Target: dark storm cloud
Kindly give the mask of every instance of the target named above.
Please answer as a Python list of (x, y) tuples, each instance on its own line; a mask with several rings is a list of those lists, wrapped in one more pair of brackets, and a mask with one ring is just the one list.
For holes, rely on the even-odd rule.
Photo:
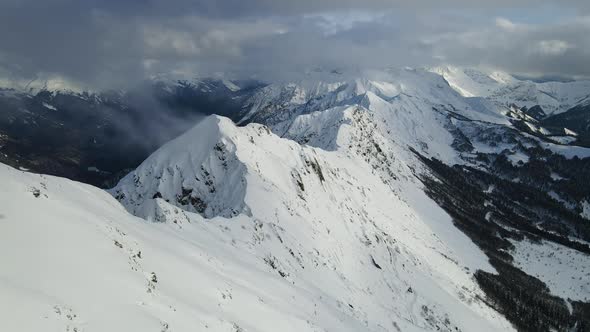
[[(451, 8), (458, 9), (533, 8), (549, 4), (564, 5), (579, 10), (586, 10), (590, 8), (590, 4), (584, 0), (569, 0), (557, 2), (548, 0), (500, 0), (488, 1), (466, 0), (448, 0), (444, 1), (434, 0), (303, 0), (296, 1), (286, 0), (148, 0), (129, 0), (125, 1), (109, 0), (88, 0), (84, 1), (64, 0), (52, 0), (41, 2), (84, 8), (92, 8), (121, 13), (125, 15), (176, 16), (180, 14), (194, 14), (212, 17), (235, 17), (278, 15), (287, 16), (317, 12), (347, 10), (378, 10), (396, 8), (424, 10), (434, 9), (438, 10)], [(13, 4), (38, 5), (39, 1), (35, 0), (3, 0)]]
[[(182, 76), (215, 74), (221, 72), (242, 76), (256, 76), (272, 79), (315, 67), (360, 69), (364, 67), (434, 65), (440, 63), (493, 67), (526, 74), (548, 74), (590, 77), (590, 69), (585, 64), (590, 48), (587, 36), (590, 31), (589, 1), (552, 2), (527, 0), (483, 2), (460, 0), (442, 1), (348, 0), (304, 0), (298, 1), (256, 0), (139, 0), (125, 1), (103, 0), (0, 0), (0, 75), (25, 79), (56, 76), (68, 81), (82, 83), (101, 88), (122, 86), (154, 74), (165, 73)], [(534, 17), (539, 8), (549, 8), (549, 15)], [(525, 24), (513, 19), (520, 16)], [(510, 19), (495, 18), (507, 15)]]
[(141, 43), (136, 39), (133, 25), (112, 19), (91, 8), (64, 1), (55, 0), (28, 4), (27, 2), (9, 3), (0, 8), (0, 64), (10, 68), (17, 75), (29, 77), (39, 72), (63, 73), (73, 79), (98, 81), (102, 72), (110, 72), (122, 70), (125, 75), (138, 70), (136, 59), (142, 54)]

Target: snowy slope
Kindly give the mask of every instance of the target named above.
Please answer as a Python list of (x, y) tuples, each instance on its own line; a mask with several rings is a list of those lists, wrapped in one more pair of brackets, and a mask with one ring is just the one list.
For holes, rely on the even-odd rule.
[[(256, 91), (245, 104), (241, 128), (225, 117), (209, 116), (186, 133), (160, 148), (109, 192), (59, 178), (28, 174), (0, 164), (0, 248), (6, 253), (0, 262), (0, 292), (9, 295), (0, 299), (0, 319), (9, 330), (154, 331), (502, 331), (514, 329), (507, 320), (481, 300), (486, 297), (473, 277), (476, 269), (496, 273), (483, 252), (453, 224), (451, 217), (424, 193), (425, 188), (417, 176), (428, 171), (412, 150), (450, 164), (476, 165), (476, 153), (504, 153), (515, 167), (530, 159), (524, 148), (544, 147), (569, 157), (590, 155), (590, 149), (553, 144), (515, 129), (506, 114), (510, 109), (486, 90), (519, 83), (504, 74), (482, 75), (466, 71), (456, 84), (437, 74), (422, 70), (391, 70), (354, 79), (271, 84)], [(569, 277), (583, 278), (586, 271), (575, 271), (575, 261), (588, 257), (567, 251), (555, 261), (550, 252), (552, 243), (539, 246), (522, 242), (514, 246), (515, 264), (546, 282), (554, 295), (585, 299), (589, 291), (582, 278), (570, 287), (554, 274), (565, 260)], [(529, 256), (540, 257), (550, 266), (530, 263)], [(230, 82), (224, 82), (224, 89), (240, 91)]]
[(556, 114), (564, 112), (580, 103), (590, 100), (590, 81), (554, 82), (547, 82), (539, 83), (531, 81), (519, 80), (506, 73), (446, 66), (444, 67), (429, 68), (429, 70), (443, 76), (455, 90), (465, 97), (483, 97), (501, 106), (508, 106), (512, 104), (529, 108), (539, 104), (546, 114)]
[(377, 73), (367, 72), (358, 78), (340, 81), (328, 80), (302, 81), (285, 84), (270, 84), (253, 95), (245, 105), (246, 113), (242, 122), (251, 121), (271, 124), (287, 120), (298, 114), (322, 111), (332, 107), (346, 105), (362, 103), (370, 94), (388, 102), (394, 102), (403, 97), (409, 97), (422, 102), (427, 102), (433, 105), (454, 105), (455, 111), (463, 115), (476, 120), (507, 124), (507, 119), (504, 115), (506, 109), (479, 97), (465, 98), (457, 92), (440, 76), (424, 70), (412, 69), (391, 69)]
[[(384, 331), (395, 330), (470, 330), (487, 330), (510, 329), (509, 324), (478, 299), (482, 294), (472, 278), (476, 269), (493, 270), (486, 258), (473, 243), (453, 226), (449, 217), (424, 195), (414, 178), (400, 179), (411, 172), (402, 162), (390, 164), (400, 178), (395, 185), (403, 194), (394, 193), (391, 183), (360, 155), (355, 156), (339, 150), (331, 151), (304, 146), (272, 134), (265, 125), (253, 124), (239, 128), (225, 118), (209, 117), (183, 136), (161, 148), (118, 185), (112, 192), (132, 212), (153, 221), (176, 225), (181, 232), (204, 223), (224, 234), (218, 241), (229, 243), (237, 251), (266, 265), (266, 271), (308, 295), (314, 314), (309, 316), (312, 325), (329, 329), (321, 320), (324, 305), (330, 305), (341, 315), (354, 322), (352, 330)], [(341, 144), (358, 133), (357, 126), (343, 125), (337, 134), (336, 142)], [(200, 215), (212, 218), (206, 223)]]
[(590, 299), (590, 255), (588, 255), (552, 242), (544, 241), (540, 243), (533, 243), (529, 241), (523, 241), (521, 242), (515, 242), (514, 256), (516, 265), (531, 275), (535, 276), (546, 283), (551, 290), (552, 293), (566, 299), (588, 302)]
[(463, 97), (487, 97), (491, 95), (496, 91), (502, 87), (516, 84), (520, 81), (509, 74), (497, 71), (487, 71), (449, 66), (427, 68), (427, 70), (440, 75), (448, 82), (451, 87), (460, 93)]
[[(312, 331), (323, 330), (356, 331), (418, 330), (435, 330), (435, 324), (451, 331), (456, 325), (463, 330), (471, 330), (476, 326), (485, 330), (508, 329), (506, 321), (474, 298), (478, 291), (468, 274), (452, 261), (459, 258), (435, 238), (430, 242), (418, 241), (412, 231), (425, 226), (406, 207), (407, 222), (389, 220), (390, 225), (380, 226), (400, 229), (392, 236), (375, 232), (377, 228), (359, 211), (358, 221), (328, 220), (319, 215), (314, 221), (296, 215), (279, 219), (253, 218), (243, 215), (231, 219), (217, 218), (206, 220), (195, 214), (187, 214), (191, 222), (176, 223), (151, 223), (131, 216), (108, 194), (98, 189), (59, 178), (34, 175), (1, 166), (0, 175), (3, 185), (0, 197), (3, 203), (0, 247), (7, 255), (2, 255), (0, 317), (6, 329), (16, 331), (106, 331), (152, 330), (175, 331), (203, 330), (222, 331)], [(304, 177), (310, 191), (319, 185), (309, 175)], [(450, 234), (464, 243), (460, 234)], [(320, 233), (331, 229), (331, 236)]]
[(79, 82), (73, 81), (64, 77), (47, 74), (39, 74), (38, 76), (32, 79), (25, 79), (6, 76), (0, 76), (0, 90), (6, 89), (8, 91), (12, 91), (16, 93), (22, 93), (34, 95), (43, 91), (48, 91), (53, 93), (76, 94), (81, 94), (85, 92), (89, 94), (95, 93), (89, 87)]
[[(341, 113), (352, 107), (362, 108), (385, 140), (399, 147), (395, 153), (408, 154), (408, 145), (424, 154), (444, 161), (448, 164), (463, 163), (456, 148), (459, 138), (464, 135), (473, 142), (482, 139), (482, 130), (497, 132), (515, 131), (512, 121), (521, 116), (526, 126), (542, 136), (550, 133), (538, 125), (537, 121), (513, 107), (504, 106), (485, 97), (463, 97), (441, 75), (423, 70), (406, 69), (396, 70), (391, 69), (373, 76), (369, 73), (361, 78), (342, 82), (326, 81), (304, 82), (284, 84), (271, 84), (255, 94), (246, 104), (244, 122), (255, 122), (267, 124), (278, 135), (296, 140), (302, 144), (309, 144), (324, 149), (335, 149), (334, 136), (343, 121), (349, 123)], [(554, 144), (554, 140), (543, 139), (523, 133), (511, 139), (501, 148), (490, 140), (497, 140), (501, 135), (485, 135), (483, 144), (475, 145), (474, 150), (462, 151), (473, 156), (478, 152), (500, 152), (507, 148), (516, 150), (519, 142), (543, 147), (570, 158), (575, 155), (582, 157), (590, 155), (590, 149), (565, 146)], [(498, 73), (494, 77), (503, 82), (510, 80)]]
[[(421, 165), (414, 160), (409, 148), (414, 149), (424, 155), (437, 158), (448, 165), (459, 164), (480, 167), (479, 154), (502, 154), (515, 167), (519, 167), (531, 160), (536, 149), (546, 149), (570, 159), (574, 157), (585, 158), (590, 156), (590, 149), (556, 144), (515, 128), (505, 114), (516, 110), (495, 103), (486, 98), (462, 96), (439, 76), (418, 70), (390, 71), (380, 76), (380, 80), (366, 79), (342, 82), (336, 89), (300, 101), (297, 105), (268, 102), (279, 107), (256, 120), (269, 125), (274, 133), (304, 145), (359, 158), (372, 167), (371, 172), (377, 176), (405, 201), (415, 174), (407, 169), (420, 169)], [(564, 298), (587, 299), (590, 293), (586, 286), (576, 286), (577, 297), (555, 284), (567, 283), (564, 278), (551, 279), (552, 273), (538, 274), (526, 264), (520, 264), (520, 268), (548, 283), (551, 293)], [(522, 245), (515, 254), (518, 258), (530, 256), (543, 257), (534, 246)], [(525, 123), (533, 131), (543, 135), (549, 134), (532, 118), (527, 118)], [(574, 265), (569, 264), (564, 275), (581, 276), (576, 270)], [(511, 79), (498, 73), (493, 76), (502, 85)], [(551, 257), (537, 261), (556, 267)], [(387, 90), (389, 94), (382, 92), (381, 86), (396, 87)], [(584, 260), (588, 256), (578, 252), (577, 257)], [(583, 277), (579, 283), (586, 285)], [(477, 77), (481, 81), (485, 82), (485, 78)], [(256, 119), (257, 109), (252, 117)], [(299, 89), (306, 91), (302, 84)]]

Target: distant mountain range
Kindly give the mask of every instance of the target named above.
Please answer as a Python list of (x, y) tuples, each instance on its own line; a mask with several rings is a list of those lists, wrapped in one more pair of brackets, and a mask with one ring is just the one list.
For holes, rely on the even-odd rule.
[(250, 82), (238, 82), (244, 89), (231, 85), (228, 89), (227, 82), (217, 80), (204, 80), (195, 82), (181, 81), (175, 82), (151, 81), (130, 91), (109, 91), (101, 93), (74, 92), (69, 90), (39, 90), (33, 94), (13, 89), (0, 89), (0, 161), (16, 167), (42, 173), (62, 176), (104, 187), (113, 186), (119, 177), (135, 167), (159, 146), (190, 128), (199, 118), (212, 113), (230, 116), (239, 112), (243, 101), (257, 85)]
[[(12, 293), (1, 305), (18, 304), (24, 323), (9, 320), (8, 327), (32, 330), (41, 326), (93, 331), (123, 327), (127, 329), (245, 331), (586, 331), (590, 330), (590, 152), (588, 146), (590, 82), (525, 82), (505, 73), (448, 67), (423, 69), (390, 69), (351, 78), (343, 73), (315, 72), (304, 80), (268, 84), (207, 79), (190, 81), (153, 80), (137, 92), (91, 94), (44, 90), (34, 94), (5, 89), (0, 101), (3, 110), (0, 122), (2, 163), (39, 172), (55, 174), (111, 188), (107, 192), (58, 178), (30, 174), (0, 165), (0, 178), (8, 190), (0, 191), (0, 200), (8, 205), (0, 217), (0, 248), (16, 257), (2, 264), (9, 272), (3, 277)], [(26, 249), (36, 245), (47, 254), (37, 255)]]

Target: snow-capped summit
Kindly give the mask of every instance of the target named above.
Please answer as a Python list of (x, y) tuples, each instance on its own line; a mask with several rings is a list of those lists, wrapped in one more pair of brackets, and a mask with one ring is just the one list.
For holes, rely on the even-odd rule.
[(219, 215), (229, 217), (246, 212), (244, 203), (245, 187), (244, 177), (246, 169), (236, 156), (237, 150), (235, 143), (232, 139), (237, 129), (229, 119), (210, 115), (193, 128), (171, 142), (166, 144), (151, 156), (134, 171), (123, 179), (116, 190), (116, 196), (127, 206), (131, 208), (131, 212), (151, 220), (160, 217), (151, 210), (158, 207), (148, 198), (159, 198), (179, 207), (184, 207), (187, 211), (201, 213), (205, 216), (212, 217)]
[(92, 89), (80, 83), (78, 83), (66, 78), (58, 76), (46, 75), (40, 75), (32, 79), (26, 79), (6, 77), (0, 77), (0, 90), (5, 89), (14, 91), (20, 93), (24, 93), (32, 95), (36, 95), (40, 92), (46, 91), (52, 93), (75, 94), (81, 94), (85, 92), (88, 94), (94, 93)]
[(504, 72), (479, 70), (475, 69), (447, 66), (443, 67), (436, 67), (427, 69), (444, 77), (454, 89), (466, 97), (485, 97), (501, 106), (507, 106), (511, 104), (529, 108), (539, 105), (546, 114), (558, 114), (564, 112), (588, 99), (590, 95), (590, 81), (552, 82), (545, 82), (539, 83), (528, 80), (522, 80)]
[[(205, 329), (220, 331), (501, 331), (526, 328), (565, 329), (585, 323), (584, 310), (590, 291), (584, 278), (589, 265), (588, 195), (583, 186), (590, 149), (569, 144), (585, 136), (576, 126), (575, 135), (562, 129), (557, 137), (542, 124), (548, 106), (528, 107), (547, 86), (517, 80), (506, 74), (447, 68), (438, 72), (407, 68), (365, 73), (353, 78), (344, 73), (329, 75), (329, 79), (310, 79), (243, 88), (236, 82), (209, 80), (172, 83), (170, 93), (188, 88), (188, 95), (221, 91), (241, 106), (234, 115), (241, 125), (219, 115), (208, 116), (177, 138), (163, 145), (107, 193), (64, 179), (28, 174), (0, 165), (0, 180), (8, 190), (0, 191), (0, 202), (8, 202), (0, 217), (0, 249), (19, 253), (2, 261), (8, 272), (0, 272), (0, 288), (10, 295), (0, 302), (0, 313), (10, 312), (15, 303), (27, 309), (1, 319), (8, 328), (34, 330), (48, 326), (78, 331), (139, 330), (183, 331)], [(563, 108), (576, 91), (559, 96)], [(30, 251), (37, 247), (44, 255)]]
[[(310, 326), (326, 327), (332, 310), (345, 322), (338, 330), (357, 329), (379, 332), (385, 326), (397, 326), (400, 330), (462, 329), (494, 330), (508, 328), (507, 323), (477, 298), (480, 292), (467, 271), (482, 269), (493, 271), (482, 254), (463, 234), (453, 228), (450, 218), (425, 195), (405, 162), (397, 160), (389, 143), (364, 132), (371, 123), (362, 107), (333, 110), (340, 113), (341, 127), (335, 128), (338, 144), (359, 144), (352, 149), (345, 145), (332, 151), (302, 145), (274, 134), (266, 126), (258, 124), (237, 127), (227, 119), (214, 116), (207, 118), (185, 134), (159, 149), (135, 171), (122, 180), (112, 192), (131, 212), (153, 221), (163, 222), (189, 229), (209, 218), (212, 229), (223, 227), (216, 244), (209, 243), (209, 250), (226, 241), (236, 250), (266, 266), (265, 270), (301, 290), (302, 301), (321, 301), (309, 308), (300, 307)], [(382, 161), (382, 168), (367, 162), (367, 153)], [(317, 310), (317, 316), (308, 316), (308, 310)], [(391, 190), (395, 180), (398, 194)], [(325, 125), (332, 122), (315, 118)], [(334, 308), (326, 312), (328, 303)]]
[(511, 84), (517, 81), (517, 80), (507, 73), (499, 72), (486, 72), (479, 70), (471, 69), (467, 69), (451, 66), (442, 66), (440, 67), (435, 67), (426, 69), (440, 75), (456, 90), (464, 97), (486, 97), (501, 86)]
[(431, 106), (440, 105), (446, 106), (453, 105), (459, 113), (475, 119), (496, 122), (507, 122), (501, 114), (504, 110), (499, 106), (490, 104), (482, 98), (465, 99), (450, 86), (441, 76), (424, 70), (408, 69), (391, 69), (377, 73), (367, 72), (360, 78), (342, 81), (307, 81), (284, 84), (271, 84), (263, 88), (253, 95), (245, 104), (245, 110), (242, 122), (261, 122), (267, 124), (276, 123), (287, 120), (298, 114), (310, 113), (324, 110), (332, 107), (362, 103), (362, 100), (368, 101), (373, 96), (387, 103), (395, 103), (406, 98), (422, 104)]

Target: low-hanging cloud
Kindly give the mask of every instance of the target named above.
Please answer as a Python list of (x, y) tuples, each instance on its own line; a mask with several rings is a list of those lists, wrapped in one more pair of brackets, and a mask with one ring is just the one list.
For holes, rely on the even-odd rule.
[[(256, 77), (268, 80), (287, 78), (308, 69), (320, 67), (328, 69), (358, 69), (391, 66), (425, 66), (443, 64), (492, 67), (522, 74), (588, 77), (590, 72), (586, 59), (590, 58), (590, 42), (586, 37), (590, 32), (589, 4), (585, 1), (556, 2), (527, 0), (483, 2), (460, 0), (444, 2), (429, 0), (418, 1), (374, 0), (313, 0), (291, 1), (261, 0), (141, 0), (128, 1), (100, 0), (88, 1), (58, 0), (0, 0), (0, 73), (20, 79), (54, 75), (78, 83), (98, 88), (125, 86), (160, 73), (182, 76), (204, 76), (222, 74), (234, 77)], [(538, 8), (555, 9), (555, 17), (535, 16)], [(513, 18), (520, 15), (526, 18), (520, 21)]]

